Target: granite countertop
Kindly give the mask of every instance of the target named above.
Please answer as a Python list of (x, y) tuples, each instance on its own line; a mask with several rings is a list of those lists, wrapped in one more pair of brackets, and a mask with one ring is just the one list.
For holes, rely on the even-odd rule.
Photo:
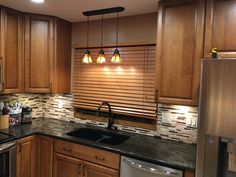
[(11, 134), (17, 139), (19, 139), (31, 135), (36, 134), (40, 134), (49, 136), (60, 139), (93, 147), (114, 152), (119, 153), (122, 155), (139, 159), (155, 163), (182, 170), (195, 170), (196, 160), (196, 145), (194, 145), (158, 138), (142, 135), (118, 131), (121, 134), (125, 134), (130, 136), (130, 139), (129, 139), (120, 145), (108, 145), (94, 142), (80, 138), (76, 138), (66, 135), (66, 133), (79, 128), (88, 127), (92, 127), (87, 125), (66, 121), (59, 120), (55, 119), (45, 118), (40, 118), (32, 120), (34, 121), (30, 124), (25, 124), (7, 129), (1, 130), (0, 131)]

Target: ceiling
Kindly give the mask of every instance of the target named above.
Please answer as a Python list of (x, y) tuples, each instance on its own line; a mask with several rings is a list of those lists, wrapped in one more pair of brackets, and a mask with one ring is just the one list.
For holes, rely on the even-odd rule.
[[(29, 0), (1, 0), (0, 4), (4, 6), (10, 7), (21, 11), (33, 13), (43, 14), (56, 16), (73, 22), (83, 21), (87, 19), (82, 15), (82, 11), (86, 11), (93, 10), (107, 8), (118, 6), (122, 6), (125, 7), (125, 11), (119, 14), (122, 16), (128, 16), (132, 15), (143, 14), (157, 11), (158, 0), (47, 0), (42, 4), (38, 4), (34, 3)], [(113, 15), (106, 15), (105, 18), (109, 18), (113, 17)], [(97, 19), (98, 18), (94, 18), (90, 20)]]

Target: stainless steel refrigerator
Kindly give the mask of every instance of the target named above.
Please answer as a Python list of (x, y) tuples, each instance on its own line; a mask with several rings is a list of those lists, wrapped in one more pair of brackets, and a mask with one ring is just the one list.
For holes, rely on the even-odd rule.
[(200, 102), (199, 106), (198, 139), (197, 162), (196, 177), (236, 177), (236, 59), (227, 59), (215, 60), (202, 60), (201, 75)]

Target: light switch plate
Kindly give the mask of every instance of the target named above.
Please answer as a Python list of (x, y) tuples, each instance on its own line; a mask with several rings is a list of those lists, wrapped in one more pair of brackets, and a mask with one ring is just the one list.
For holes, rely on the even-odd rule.
[(167, 113), (163, 112), (162, 115), (162, 123), (168, 124), (172, 124), (172, 117), (171, 113)]

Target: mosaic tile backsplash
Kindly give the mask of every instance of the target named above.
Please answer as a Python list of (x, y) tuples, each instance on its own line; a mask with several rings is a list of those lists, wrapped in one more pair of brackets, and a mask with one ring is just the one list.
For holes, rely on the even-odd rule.
[[(139, 128), (126, 126), (116, 125), (120, 131), (121, 130), (152, 136), (156, 136), (172, 140), (195, 144), (197, 137), (197, 128), (198, 108), (196, 107), (179, 106), (173, 105), (168, 105), (158, 104), (158, 112), (157, 131), (153, 131)], [(74, 110), (72, 106), (72, 95), (68, 94), (16, 94), (12, 95), (1, 95), (0, 100), (7, 98), (12, 101), (16, 100), (20, 101), (24, 105), (31, 106), (33, 109), (33, 117), (37, 118), (40, 117), (48, 117), (57, 119), (68, 120), (72, 120), (79, 123), (90, 124), (102, 127), (106, 127), (106, 123), (103, 123), (90, 120), (82, 120), (74, 117)]]

